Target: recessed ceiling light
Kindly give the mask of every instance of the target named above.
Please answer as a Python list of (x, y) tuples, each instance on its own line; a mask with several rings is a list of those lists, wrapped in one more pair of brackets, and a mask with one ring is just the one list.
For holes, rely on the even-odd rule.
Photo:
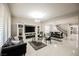
[(44, 17), (46, 15), (44, 13), (36, 11), (35, 11), (33, 12), (32, 12), (29, 14), (32, 18), (39, 19)]

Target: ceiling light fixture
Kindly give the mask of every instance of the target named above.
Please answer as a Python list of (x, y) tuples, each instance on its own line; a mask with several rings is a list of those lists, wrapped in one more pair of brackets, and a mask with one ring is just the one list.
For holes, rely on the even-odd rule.
[(32, 12), (31, 11), (30, 15), (32, 18), (39, 19), (44, 17), (46, 15), (44, 13), (36, 11)]

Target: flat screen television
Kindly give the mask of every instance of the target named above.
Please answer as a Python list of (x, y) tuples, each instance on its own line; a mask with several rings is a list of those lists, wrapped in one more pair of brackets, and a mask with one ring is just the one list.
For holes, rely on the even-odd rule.
[(25, 25), (25, 33), (31, 32), (35, 32), (35, 26), (31, 26)]

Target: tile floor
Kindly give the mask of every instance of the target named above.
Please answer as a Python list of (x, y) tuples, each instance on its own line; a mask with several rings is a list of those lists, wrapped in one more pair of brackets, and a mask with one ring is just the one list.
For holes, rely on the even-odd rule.
[(63, 39), (62, 38), (63, 42), (59, 42), (54, 40), (53, 39), (51, 44), (47, 43), (47, 46), (38, 50), (34, 50), (30, 44), (28, 42), (29, 41), (32, 39), (28, 39), (24, 41), (27, 42), (27, 46), (27, 51), (26, 56), (79, 56), (79, 48), (76, 48), (70, 45), (67, 39)]

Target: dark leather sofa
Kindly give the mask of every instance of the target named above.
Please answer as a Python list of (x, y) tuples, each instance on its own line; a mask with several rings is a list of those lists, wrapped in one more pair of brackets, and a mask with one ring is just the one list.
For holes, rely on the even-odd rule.
[(3, 44), (1, 54), (3, 56), (20, 56), (25, 55), (26, 51), (27, 46), (26, 48), (27, 44), (25, 43), (19, 43), (21, 44), (17, 44), (9, 46), (4, 46)]
[[(58, 32), (51, 32), (51, 37), (62, 38), (63, 38), (63, 31), (62, 33)], [(60, 34), (59, 35), (59, 33), (60, 33)]]

